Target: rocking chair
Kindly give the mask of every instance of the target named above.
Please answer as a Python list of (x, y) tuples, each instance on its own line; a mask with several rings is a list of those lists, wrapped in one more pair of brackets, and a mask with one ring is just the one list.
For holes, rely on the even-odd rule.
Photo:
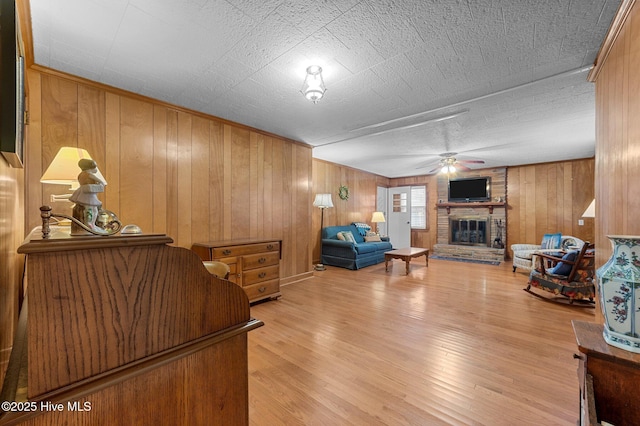
[[(564, 301), (568, 300), (570, 305), (577, 300), (593, 304), (595, 295), (594, 279), (595, 275), (595, 256), (593, 244), (586, 242), (581, 249), (565, 252), (562, 257), (541, 253), (536, 253), (538, 263), (530, 273), (528, 285), (524, 290), (543, 299), (553, 301)], [(561, 298), (547, 298), (533, 292), (530, 287), (539, 288), (557, 295), (564, 296)]]

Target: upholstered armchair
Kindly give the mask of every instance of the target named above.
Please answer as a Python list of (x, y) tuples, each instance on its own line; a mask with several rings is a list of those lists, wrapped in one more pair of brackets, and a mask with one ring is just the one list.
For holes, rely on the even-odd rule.
[(529, 271), (533, 270), (537, 258), (536, 254), (541, 251), (549, 254), (562, 252), (571, 249), (579, 249), (584, 245), (584, 241), (576, 237), (566, 235), (564, 236), (558, 233), (552, 234), (544, 234), (541, 244), (512, 244), (511, 249), (513, 253), (513, 273), (519, 268)]
[(592, 303), (595, 296), (595, 258), (594, 245), (587, 242), (578, 250), (570, 250), (561, 257), (538, 253), (535, 267), (530, 273), (528, 285), (524, 290), (537, 296), (542, 297), (530, 290), (534, 287), (557, 295), (564, 296), (571, 304), (576, 300), (587, 299)]

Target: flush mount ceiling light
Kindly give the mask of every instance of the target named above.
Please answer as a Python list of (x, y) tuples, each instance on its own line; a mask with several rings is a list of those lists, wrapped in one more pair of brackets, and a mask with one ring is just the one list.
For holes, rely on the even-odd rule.
[(306, 98), (315, 104), (322, 98), (326, 90), (323, 80), (322, 75), (322, 67), (315, 65), (313, 65), (308, 67), (306, 71), (307, 73), (305, 80), (302, 87), (301, 92)]

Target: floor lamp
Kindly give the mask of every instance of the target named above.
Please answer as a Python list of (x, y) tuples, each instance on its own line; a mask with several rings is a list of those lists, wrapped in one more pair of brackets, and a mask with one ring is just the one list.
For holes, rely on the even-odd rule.
[(331, 194), (316, 194), (313, 206), (321, 209), (321, 216), (320, 239), (321, 248), (320, 257), (320, 263), (316, 264), (314, 268), (316, 270), (321, 271), (325, 270), (325, 266), (322, 263), (322, 233), (323, 225), (324, 209), (333, 207), (332, 199), (331, 198)]

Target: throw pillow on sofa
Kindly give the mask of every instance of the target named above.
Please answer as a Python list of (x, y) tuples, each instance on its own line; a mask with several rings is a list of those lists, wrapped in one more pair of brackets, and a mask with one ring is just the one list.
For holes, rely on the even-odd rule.
[(356, 227), (358, 231), (363, 237), (367, 235), (367, 234), (371, 229), (371, 228), (368, 224), (364, 223), (356, 222), (352, 222), (352, 224)]
[(357, 244), (355, 239), (351, 231), (342, 231), (337, 233), (337, 236), (339, 240), (355, 243), (353, 244)]
[(561, 240), (562, 236), (561, 233), (552, 233), (554, 234), (548, 233), (550, 234), (544, 234), (541, 245), (541, 249), (556, 249), (560, 248)]
[(382, 241), (379, 235), (368, 235), (364, 237), (366, 243), (367, 242), (380, 242)]

